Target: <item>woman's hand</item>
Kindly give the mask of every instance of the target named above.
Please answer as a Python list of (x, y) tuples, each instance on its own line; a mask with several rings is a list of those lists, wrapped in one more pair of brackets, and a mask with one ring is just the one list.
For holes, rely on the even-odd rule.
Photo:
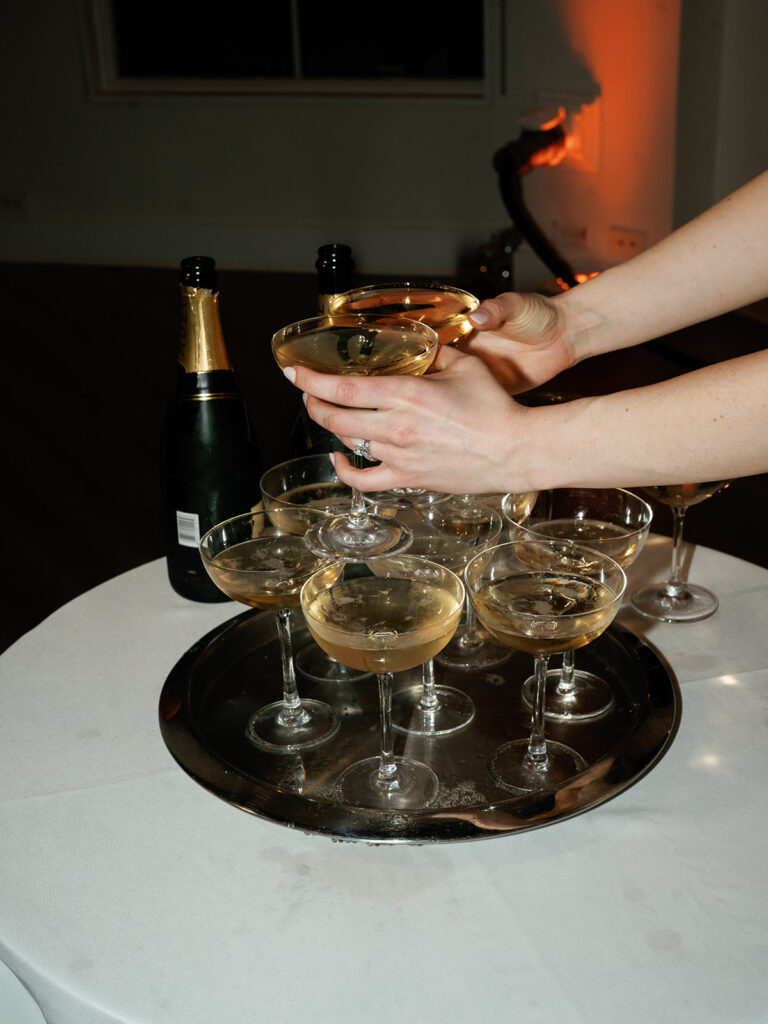
[(576, 362), (570, 340), (564, 308), (561, 302), (541, 295), (509, 292), (484, 301), (469, 318), (477, 330), (460, 342), (458, 347), (463, 351), (478, 356), (484, 361), (501, 385), (512, 395), (524, 392), (551, 379)]
[(363, 470), (353, 469), (344, 455), (335, 456), (336, 472), (345, 483), (364, 491), (404, 487), (421, 487), (458, 493), (519, 489), (509, 473), (515, 464), (510, 452), (524, 441), (523, 425), (529, 411), (518, 405), (497, 382), (481, 360), (441, 345), (429, 376), (368, 376), (319, 374), (304, 367), (295, 367), (295, 383), (304, 393), (309, 416), (353, 449), (362, 439), (370, 442), (371, 457), (382, 464)]

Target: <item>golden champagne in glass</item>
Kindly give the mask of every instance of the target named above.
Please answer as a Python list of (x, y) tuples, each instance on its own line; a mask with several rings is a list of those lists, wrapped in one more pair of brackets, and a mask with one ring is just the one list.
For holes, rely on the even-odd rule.
[[(281, 329), (272, 338), (272, 354), (281, 369), (301, 365), (320, 372), (344, 375), (421, 375), (428, 369), (437, 351), (438, 340), (435, 331), (425, 324), (387, 315), (350, 313), (317, 317), (297, 322)], [(311, 549), (327, 557), (358, 561), (404, 551), (412, 541), (410, 531), (395, 520), (370, 513), (361, 492), (353, 488), (350, 509), (307, 531), (304, 539)], [(355, 465), (362, 467), (361, 456), (354, 454)]]
[(454, 286), (434, 283), (424, 284), (402, 282), (364, 286), (335, 295), (331, 302), (330, 313), (355, 312), (373, 312), (383, 315), (403, 317), (426, 324), (436, 331), (440, 344), (455, 344), (474, 329), (467, 316), (477, 308), (479, 300), (469, 292)]
[(717, 597), (707, 589), (683, 580), (681, 563), (683, 528), (685, 516), (688, 508), (711, 497), (719, 491), (729, 486), (730, 479), (708, 482), (653, 486), (641, 488), (646, 494), (671, 507), (673, 518), (672, 551), (672, 563), (670, 576), (666, 582), (651, 584), (632, 593), (631, 602), (636, 611), (649, 618), (669, 622), (683, 622), (698, 621), (708, 617), (716, 611), (719, 603)]
[(464, 597), (463, 583), (450, 569), (410, 554), (376, 560), (366, 565), (338, 562), (316, 572), (302, 587), (301, 606), (308, 627), (317, 643), (331, 656), (355, 668), (377, 673), (380, 715), (380, 753), (349, 766), (336, 783), (341, 801), (363, 807), (399, 808), (428, 806), (438, 793), (438, 779), (428, 765), (407, 756), (394, 756), (391, 714), (393, 673), (415, 667), (432, 658), (448, 641), (460, 618)]

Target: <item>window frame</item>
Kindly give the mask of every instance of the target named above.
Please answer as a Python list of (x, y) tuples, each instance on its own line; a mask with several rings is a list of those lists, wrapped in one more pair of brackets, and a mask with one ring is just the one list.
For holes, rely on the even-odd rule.
[(490, 93), (493, 74), (491, 63), (493, 50), (489, 40), (499, 37), (504, 6), (496, 0), (482, 0), (484, 25), (483, 56), (484, 76), (477, 79), (405, 78), (359, 79), (297, 78), (292, 79), (167, 77), (153, 78), (124, 76), (119, 73), (113, 20), (110, 0), (79, 0), (88, 94), (91, 98), (111, 100), (197, 97), (217, 99), (236, 98), (282, 97), (306, 99), (348, 98), (478, 100), (486, 100)]

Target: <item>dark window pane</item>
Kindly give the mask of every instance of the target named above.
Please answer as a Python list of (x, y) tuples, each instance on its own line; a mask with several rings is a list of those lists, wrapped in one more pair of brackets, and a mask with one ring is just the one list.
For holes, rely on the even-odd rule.
[(319, 3), (315, 0), (298, 0), (302, 60), (302, 76), (308, 78), (379, 79), (399, 77), (424, 78), (480, 79), (483, 75), (483, 0), (438, 0), (430, 2), (415, 2), (411, 0), (389, 0), (376, 4), (361, 3), (357, 0), (336, 0), (332, 3)]
[(214, 5), (140, 0), (112, 0), (118, 68), (120, 77), (259, 78), (292, 77), (292, 59), (290, 6), (287, 0), (246, 4), (229, 0), (218, 0)]

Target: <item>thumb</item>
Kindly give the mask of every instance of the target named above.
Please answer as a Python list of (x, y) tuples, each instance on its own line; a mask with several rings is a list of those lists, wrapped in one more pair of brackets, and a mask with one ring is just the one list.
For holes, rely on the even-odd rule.
[(478, 330), (484, 331), (497, 329), (503, 325), (507, 334), (521, 341), (540, 341), (556, 323), (557, 315), (549, 300), (543, 296), (533, 293), (518, 293), (510, 292), (501, 294), (495, 298), (483, 301), (469, 318)]

